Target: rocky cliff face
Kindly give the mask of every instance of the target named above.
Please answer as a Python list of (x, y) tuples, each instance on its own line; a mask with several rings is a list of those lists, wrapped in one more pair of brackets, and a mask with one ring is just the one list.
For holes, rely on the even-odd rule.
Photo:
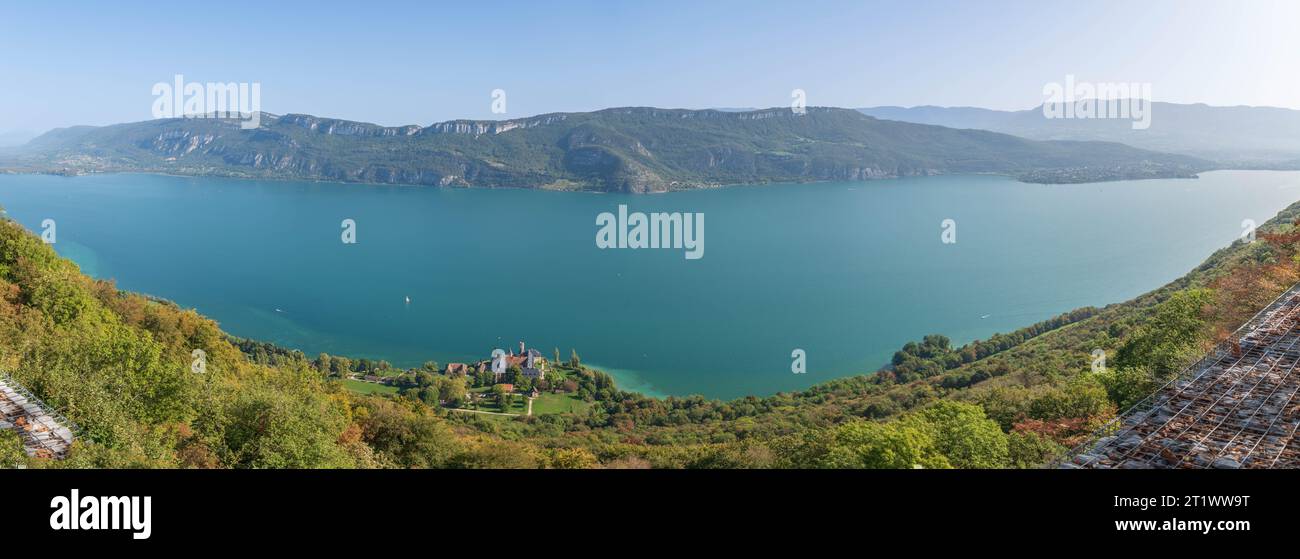
[(338, 135), (368, 137), (397, 136), (409, 136), (417, 133), (422, 129), (418, 126), (411, 125), (399, 127), (384, 127), (366, 123), (316, 117), (308, 115), (291, 114), (280, 117), (273, 117), (271, 125), (275, 124), (299, 127), (316, 132), (332, 135)]

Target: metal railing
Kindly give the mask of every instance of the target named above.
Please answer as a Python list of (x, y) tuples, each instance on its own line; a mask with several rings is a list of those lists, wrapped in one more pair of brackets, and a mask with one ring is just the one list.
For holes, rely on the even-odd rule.
[[(80, 427), (57, 410), (47, 404), (9, 374), (0, 372), (0, 383), (2, 383), (15, 393), (23, 398), (29, 403), (38, 407), (42, 413), (52, 419), (71, 433), (74, 440), (82, 435), (82, 431)], [(49, 450), (43, 442), (28, 435), (40, 446)], [(73, 441), (67, 440), (69, 446)]]

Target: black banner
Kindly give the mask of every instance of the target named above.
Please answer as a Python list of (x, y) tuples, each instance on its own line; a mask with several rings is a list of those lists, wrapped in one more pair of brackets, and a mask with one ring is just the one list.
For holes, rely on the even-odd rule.
[(1284, 471), (363, 471), (119, 471), (13, 470), (0, 472), (8, 515), (0, 530), (7, 536), (54, 545), (94, 544), (127, 549), (163, 548), (181, 542), (210, 541), (217, 547), (280, 538), (289, 533), (329, 535), (294, 539), (296, 547), (331, 546), (337, 537), (367, 538), (458, 527), (455, 536), (472, 542), (499, 529), (512, 537), (557, 537), (574, 528), (590, 534), (650, 533), (673, 541), (715, 536), (721, 524), (745, 526), (748, 533), (779, 536), (842, 534), (878, 538), (984, 537), (1006, 532), (1079, 541), (1217, 542), (1283, 536), (1293, 531), (1291, 508), (1298, 498), (1294, 474)]

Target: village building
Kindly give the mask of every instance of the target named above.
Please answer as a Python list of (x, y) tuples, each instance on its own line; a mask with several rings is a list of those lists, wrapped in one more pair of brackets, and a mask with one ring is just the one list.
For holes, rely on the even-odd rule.
[(490, 367), (497, 383), (501, 382), (509, 372), (512, 367), (518, 367), (523, 377), (534, 381), (544, 379), (548, 363), (540, 351), (534, 348), (527, 348), (522, 340), (519, 344), (519, 353), (517, 354), (512, 350), (508, 353), (500, 353), (488, 360), (478, 363), (478, 370), (482, 371)]

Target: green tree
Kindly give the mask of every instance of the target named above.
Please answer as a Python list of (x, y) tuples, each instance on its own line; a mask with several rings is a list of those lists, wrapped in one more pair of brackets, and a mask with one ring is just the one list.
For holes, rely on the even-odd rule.
[(936, 449), (956, 468), (1002, 468), (1008, 465), (1008, 447), (1007, 438), (996, 422), (987, 418), (982, 408), (977, 405), (947, 400), (941, 400), (909, 418), (904, 418), (904, 422), (920, 420), (919, 427), (932, 435)]
[(438, 377), (436, 385), (439, 399), (445, 402), (450, 407), (459, 407), (466, 397), (467, 393), (464, 376), (450, 377)]
[(1063, 387), (1046, 389), (1040, 395), (1029, 402), (1027, 411), (1030, 418), (1044, 420), (1053, 420), (1069, 418), (1093, 417), (1108, 414), (1112, 407), (1106, 388), (1093, 374), (1082, 374), (1071, 378)]
[(925, 429), (913, 424), (896, 422), (884, 423), (865, 421), (855, 421), (836, 428), (825, 455), (819, 462), (821, 467), (838, 468), (877, 468), (910, 469), (915, 467), (934, 468), (945, 468), (950, 466), (942, 456), (937, 454), (933, 436)]
[(1126, 410), (1151, 394), (1158, 388), (1159, 384), (1149, 370), (1143, 367), (1133, 367), (1109, 368), (1096, 372), (1095, 377), (1104, 388), (1108, 397), (1120, 411)]
[(1008, 447), (1009, 463), (1011, 467), (1023, 469), (1036, 468), (1065, 453), (1068, 449), (1052, 440), (1046, 436), (1035, 432), (1013, 432), (1008, 435)]
[(331, 370), (331, 357), (326, 353), (321, 352), (318, 356), (313, 365), (317, 371), (324, 375), (330, 374)]
[(1115, 364), (1120, 367), (1145, 367), (1159, 380), (1168, 380), (1200, 353), (1199, 343), (1206, 335), (1202, 310), (1213, 302), (1213, 293), (1206, 289), (1191, 289), (1176, 292), (1167, 300), (1157, 305), (1151, 318), (1136, 328), (1123, 342), (1116, 354)]

